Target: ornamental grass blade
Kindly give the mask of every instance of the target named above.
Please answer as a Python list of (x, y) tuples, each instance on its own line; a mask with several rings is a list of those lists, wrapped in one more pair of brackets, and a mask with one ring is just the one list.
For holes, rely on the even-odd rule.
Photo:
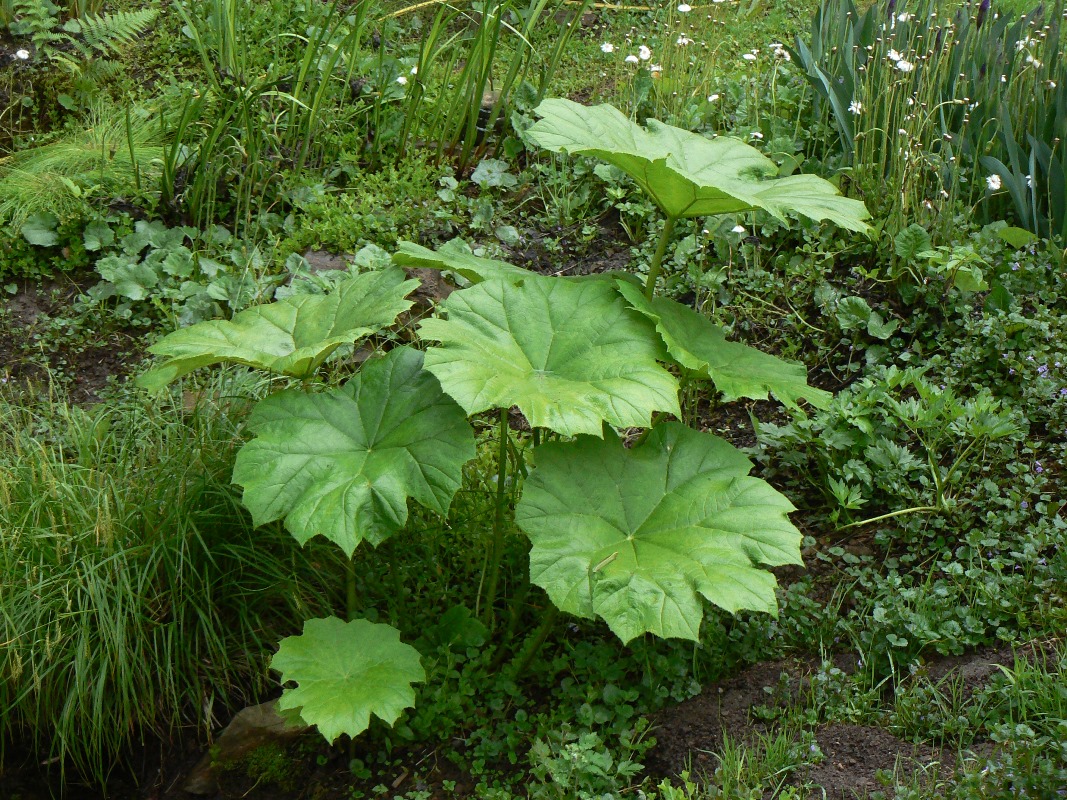
[(400, 241), (392, 259), (394, 264), (404, 267), (412, 267), (455, 271), (473, 284), (488, 280), (505, 278), (520, 279), (535, 273), (504, 261), (476, 256), (462, 240), (453, 239), (440, 247), (435, 251), (410, 242)]
[(165, 357), (165, 361), (140, 377), (137, 383), (148, 390), (157, 390), (179, 377), (200, 367), (218, 363), (237, 363), (302, 379), (310, 376), (339, 345), (355, 341), (393, 323), (397, 316), (413, 304), (405, 297), (418, 286), (418, 281), (406, 279), (401, 269), (390, 269), (357, 275), (341, 283), (335, 291), (325, 295), (299, 295), (244, 310), (229, 320), (210, 320), (173, 332), (148, 349), (151, 353)]
[(426, 352), (426, 368), (439, 379), (443, 388), (470, 414), (493, 408), (518, 407), (532, 426), (546, 428), (567, 436), (584, 433), (599, 436), (604, 422), (617, 427), (648, 426), (656, 410), (679, 415), (676, 379), (657, 362), (667, 355), (650, 321), (630, 309), (608, 281), (575, 281), (533, 275), (519, 281), (490, 280), (452, 294), (443, 305), (448, 319), (425, 319), (419, 331), (423, 337), (440, 343)]
[(444, 516), (461, 482), (463, 465), (476, 454), (473, 432), (462, 409), (442, 392), (437, 380), (422, 368), (423, 354), (410, 348), (397, 348), (381, 359), (370, 362), (342, 388), (311, 394), (294, 389), (276, 393), (258, 403), (248, 424), (256, 436), (239, 451), (232, 479), (244, 487), (243, 501), (257, 525), (284, 517), (287, 530), (302, 544), (319, 533), (340, 546), (349, 557), (363, 539), (376, 545), (405, 525), (408, 497)]
[(332, 744), (342, 733), (354, 737), (368, 728), (371, 714), (392, 725), (404, 709), (414, 705), (415, 697), (411, 683), (426, 681), (417, 649), (400, 641), (400, 632), (388, 625), (359, 620), (345, 622), (335, 617), (307, 620), (301, 635), (283, 639), (270, 667), (281, 673), (282, 682), (295, 682), (298, 686), (284, 690), (278, 704), (280, 710), (297, 710), (306, 723), (317, 726), (322, 735)]
[(601, 617), (624, 642), (648, 631), (659, 636), (697, 639), (703, 614), (701, 597), (730, 612), (746, 609), (777, 613), (774, 575), (760, 567), (800, 563), (801, 534), (787, 519), (794, 506), (766, 482), (747, 476), (752, 464), (726, 441), (675, 422), (654, 427), (645, 442), (628, 450), (613, 433), (602, 440), (591, 437), (542, 445), (535, 451), (536, 467), (527, 479), (516, 512), (516, 522), (531, 538), (530, 576), (561, 610), (586, 618)]
[(828, 219), (849, 230), (866, 232), (868, 213), (862, 202), (842, 197), (834, 185), (816, 176), (802, 175), (778, 178), (776, 165), (751, 146), (730, 137), (709, 138), (650, 119), (645, 129), (608, 104), (589, 107), (564, 99), (548, 99), (535, 110), (542, 118), (526, 132), (534, 142), (549, 150), (594, 156), (626, 171), (668, 216), (675, 219), (739, 212), (759, 208), (781, 219), (791, 213), (817, 220)]
[(620, 281), (619, 290), (631, 307), (651, 320), (662, 337), (669, 353), (681, 366), (713, 381), (725, 400), (731, 401), (741, 397), (766, 400), (769, 392), (785, 405), (795, 408), (801, 398), (818, 408), (826, 408), (832, 398), (831, 393), (807, 385), (805, 366), (784, 360), (742, 343), (728, 341), (723, 330), (701, 314), (673, 300), (658, 297), (648, 300), (639, 288)]

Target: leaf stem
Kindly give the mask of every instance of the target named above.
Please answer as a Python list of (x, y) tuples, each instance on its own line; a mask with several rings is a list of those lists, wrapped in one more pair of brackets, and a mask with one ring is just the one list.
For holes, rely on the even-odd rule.
[(346, 563), (345, 573), (346, 585), (346, 615), (349, 622), (355, 618), (358, 608), (356, 569), (354, 560), (350, 558)]
[(931, 512), (940, 510), (940, 506), (918, 506), (892, 512), (871, 518), (854, 522), (840, 527), (838, 530), (844, 530), (850, 528), (857, 527), (912, 513), (918, 513)]
[(654, 256), (650, 265), (645, 287), (645, 297), (651, 300), (654, 294), (655, 286), (662, 269), (662, 264), (668, 244), (675, 226), (676, 218), (667, 216)]
[(489, 579), (486, 598), (486, 615), (491, 628), (494, 623), (494, 608), (499, 581), (500, 569), (504, 546), (504, 539), (507, 467), (508, 463), (508, 408), (502, 408), (500, 412), (498, 466), (495, 508)]
[(527, 642), (522, 651), (517, 658), (518, 663), (511, 675), (512, 681), (517, 681), (530, 665), (548, 637), (557, 619), (559, 612), (555, 605), (550, 605), (542, 621), (531, 638)]

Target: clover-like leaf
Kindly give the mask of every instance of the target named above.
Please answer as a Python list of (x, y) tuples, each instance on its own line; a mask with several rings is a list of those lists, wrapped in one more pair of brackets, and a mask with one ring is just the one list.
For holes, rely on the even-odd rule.
[(526, 480), (515, 521), (531, 538), (530, 577), (560, 609), (586, 618), (601, 617), (624, 642), (647, 631), (663, 637), (697, 638), (703, 613), (700, 596), (733, 614), (744, 608), (776, 614), (775, 577), (760, 565), (800, 564), (801, 533), (787, 520), (793, 505), (763, 480), (747, 476), (752, 464), (726, 441), (673, 422), (656, 426), (644, 442), (628, 450), (613, 434), (601, 440), (583, 436), (570, 443), (548, 443), (535, 450), (536, 467)]
[(349, 557), (363, 539), (377, 545), (406, 523), (408, 497), (444, 516), (461, 482), (463, 465), (475, 455), (474, 434), (461, 408), (442, 392), (437, 380), (422, 368), (423, 354), (410, 348), (397, 348), (381, 359), (369, 362), (343, 387), (319, 393), (306, 393), (296, 389), (279, 392), (259, 402), (248, 423), (256, 436), (238, 452), (233, 480), (244, 487), (243, 501), (257, 525), (284, 517), (287, 528), (302, 545), (318, 533), (339, 545)]
[(801, 397), (818, 408), (826, 408), (833, 396), (828, 392), (807, 385), (805, 367), (801, 364), (787, 361), (742, 343), (728, 341), (723, 330), (701, 314), (673, 300), (658, 297), (648, 300), (638, 287), (619, 281), (619, 290), (633, 308), (654, 322), (671, 356), (682, 366), (712, 380), (727, 402), (742, 397), (766, 400), (769, 391), (788, 407), (795, 407)]
[(353, 276), (341, 283), (328, 295), (295, 295), (273, 303), (252, 307), (237, 314), (230, 320), (210, 320), (171, 333), (148, 350), (154, 354), (164, 356), (166, 360), (140, 377), (138, 383), (144, 388), (156, 390), (179, 377), (200, 367), (222, 362), (242, 364), (299, 378), (309, 377), (338, 346), (371, 334), (393, 322), (398, 314), (410, 307), (413, 302), (404, 298), (419, 284), (414, 280), (405, 280), (402, 270), (390, 269)]
[(424, 320), (420, 334), (441, 344), (426, 351), (426, 368), (436, 375), (444, 389), (470, 414), (489, 409), (518, 406), (531, 424), (567, 435), (585, 433), (600, 436), (603, 422), (619, 427), (648, 426), (655, 410), (679, 414), (676, 379), (656, 361), (667, 356), (651, 323), (628, 308), (609, 282), (602, 280), (577, 281), (533, 275), (518, 281), (492, 280), (452, 294), (443, 305), (449, 318)]
[(394, 264), (405, 267), (418, 267), (439, 270), (451, 270), (458, 273), (472, 283), (501, 278), (522, 278), (535, 273), (504, 261), (476, 256), (467, 244), (458, 239), (454, 239), (441, 246), (435, 251), (413, 243), (404, 241), (400, 242), (392, 258)]
[(394, 723), (404, 708), (414, 706), (415, 696), (411, 683), (425, 681), (418, 650), (400, 641), (400, 632), (388, 625), (359, 620), (345, 622), (335, 617), (305, 621), (302, 635), (284, 638), (271, 663), (271, 668), (281, 673), (283, 682), (295, 682), (298, 686), (284, 690), (278, 704), (280, 710), (297, 710), (306, 723), (317, 726), (321, 734), (332, 744), (342, 733), (354, 737), (368, 728), (372, 714), (389, 724)]
[(535, 112), (542, 117), (525, 134), (545, 149), (597, 157), (627, 172), (667, 216), (675, 219), (737, 212), (760, 208), (781, 219), (790, 212), (816, 220), (828, 219), (846, 229), (866, 232), (869, 215), (862, 202), (842, 197), (832, 184), (816, 176), (799, 175), (777, 178), (778, 167), (749, 144), (727, 137), (709, 138), (650, 119), (645, 129), (608, 104), (589, 107), (561, 98), (542, 101)]

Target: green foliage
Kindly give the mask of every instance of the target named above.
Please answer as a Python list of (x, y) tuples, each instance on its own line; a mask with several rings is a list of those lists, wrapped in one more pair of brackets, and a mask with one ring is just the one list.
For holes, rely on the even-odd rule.
[[(643, 443), (628, 450), (616, 437), (582, 437), (572, 443), (549, 443), (536, 450), (537, 467), (528, 479), (516, 512), (516, 522), (532, 539), (530, 575), (559, 608), (582, 617), (601, 616), (625, 643), (644, 632), (696, 640), (703, 615), (699, 596), (734, 614), (742, 608), (776, 613), (775, 578), (761, 567), (800, 563), (800, 535), (785, 516), (794, 506), (760, 479), (747, 477), (752, 463), (725, 441), (672, 422), (657, 425)], [(591, 508), (590, 497), (602, 499)]]
[(529, 139), (549, 150), (594, 156), (627, 172), (670, 219), (707, 216), (761, 209), (781, 219), (792, 213), (816, 220), (828, 219), (849, 230), (866, 231), (867, 211), (859, 201), (841, 197), (833, 184), (811, 175), (778, 176), (778, 167), (754, 148), (728, 136), (711, 139), (650, 119), (646, 130), (609, 105), (586, 107), (568, 100), (554, 99), (543, 102), (536, 111), (543, 119), (526, 132)]
[(662, 411), (679, 414), (676, 380), (656, 362), (665, 356), (650, 323), (627, 308), (610, 283), (597, 280), (575, 281), (532, 275), (522, 279), (486, 281), (454, 294), (443, 304), (448, 320), (430, 319), (420, 325), (421, 336), (441, 343), (427, 351), (426, 368), (440, 380), (444, 389), (471, 414), (493, 408), (518, 406), (532, 425), (567, 435), (583, 434), (600, 435), (603, 422), (620, 427), (649, 425), (653, 412)]
[(387, 625), (360, 620), (344, 621), (331, 617), (307, 620), (301, 635), (283, 639), (270, 667), (281, 673), (283, 682), (295, 682), (298, 686), (286, 690), (279, 701), (279, 709), (297, 710), (304, 721), (316, 727), (331, 744), (343, 733), (354, 737), (369, 727), (371, 714), (391, 725), (404, 709), (414, 704), (414, 692), (409, 684), (426, 680), (417, 650), (399, 641), (399, 631)]
[(135, 193), (140, 184), (158, 173), (158, 164), (163, 154), (163, 140), (157, 119), (146, 112), (135, 109), (129, 111), (101, 106), (90, 112), (87, 128), (75, 127), (50, 143), (20, 151), (0, 161), (0, 219), (18, 228), (36, 214), (50, 214), (61, 220), (78, 216), (89, 216), (88, 209), (91, 200)]
[(295, 295), (274, 303), (250, 308), (235, 315), (232, 320), (209, 321), (172, 333), (150, 348), (150, 352), (167, 357), (166, 362), (141, 376), (139, 383), (153, 391), (198, 368), (222, 362), (237, 363), (299, 378), (309, 378), (338, 346), (367, 336), (392, 323), (398, 314), (411, 306), (411, 301), (403, 299), (418, 285), (413, 281), (406, 281), (398, 269), (352, 276), (329, 295)]
[(0, 613), (0, 704), (0, 736), (22, 742), (101, 781), (148, 731), (166, 736), (178, 724), (208, 724), (213, 706), (187, 702), (190, 697), (213, 698), (215, 711), (253, 701), (263, 689), (269, 642), (290, 629), (292, 619), (329, 610), (333, 599), (320, 578), (334, 558), (327, 552), (288, 553), (278, 549), (279, 531), (254, 531), (229, 483), (235, 448), (238, 407), (204, 405), (185, 413), (167, 404), (124, 401), (81, 408), (56, 397), (53, 403), (32, 408), (3, 401), (0, 408), (0, 524), (5, 532), (0, 548), (3, 601)]
[(351, 557), (357, 545), (365, 540), (376, 546), (405, 525), (409, 497), (444, 517), (460, 484), (463, 465), (475, 455), (474, 436), (462, 410), (442, 393), (435, 379), (422, 369), (423, 354), (409, 348), (399, 348), (368, 364), (342, 388), (309, 395), (295, 388), (277, 393), (258, 404), (248, 426), (256, 437), (241, 449), (234, 471), (234, 482), (244, 486), (244, 502), (259, 525), (284, 517), (287, 529), (303, 544), (314, 535), (324, 535)]
[(807, 386), (804, 365), (788, 362), (744, 344), (727, 341), (723, 330), (702, 315), (676, 301), (665, 298), (646, 299), (633, 284), (619, 281), (619, 290), (631, 306), (654, 322), (665, 343), (669, 355), (683, 367), (706, 379), (710, 379), (727, 402), (738, 398), (767, 399), (768, 391), (787, 406), (797, 408), (797, 401), (802, 398), (823, 409), (831, 399), (830, 393)]

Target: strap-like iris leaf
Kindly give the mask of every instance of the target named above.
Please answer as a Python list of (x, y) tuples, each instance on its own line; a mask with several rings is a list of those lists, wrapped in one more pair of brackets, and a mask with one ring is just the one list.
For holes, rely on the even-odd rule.
[(832, 398), (831, 393), (808, 386), (806, 379), (806, 370), (802, 364), (786, 361), (742, 343), (728, 341), (722, 329), (694, 310), (670, 299), (657, 297), (650, 300), (635, 286), (620, 281), (619, 290), (633, 308), (654, 322), (671, 356), (684, 367), (712, 380), (727, 401), (742, 397), (765, 400), (769, 391), (787, 406), (795, 407), (801, 397), (819, 408), (825, 408)]
[(349, 557), (363, 539), (377, 545), (406, 523), (408, 497), (443, 515), (461, 483), (462, 465), (475, 456), (474, 436), (463, 410), (442, 392), (436, 378), (422, 369), (423, 353), (409, 348), (397, 348), (381, 359), (370, 362), (342, 388), (311, 394), (294, 389), (273, 394), (256, 405), (248, 425), (257, 434), (238, 454), (233, 477), (244, 489), (243, 500), (257, 525), (284, 517), (287, 528), (301, 544), (319, 533), (339, 545)]
[(775, 577), (760, 565), (800, 564), (801, 533), (787, 520), (792, 504), (763, 480), (747, 476), (752, 464), (726, 441), (673, 422), (654, 427), (645, 442), (629, 450), (613, 434), (603, 439), (580, 437), (572, 443), (548, 443), (535, 450), (536, 467), (525, 482), (515, 521), (531, 538), (530, 576), (560, 609), (585, 618), (601, 617), (624, 642), (647, 631), (660, 636), (696, 639), (703, 614), (700, 596), (732, 613), (742, 608), (776, 613)]
[(404, 708), (413, 706), (415, 698), (411, 683), (425, 681), (425, 674), (416, 649), (400, 641), (399, 631), (385, 624), (375, 624), (365, 620), (344, 621), (332, 617), (307, 620), (302, 635), (284, 638), (270, 666), (281, 673), (283, 682), (295, 682), (298, 686), (285, 690), (279, 701), (280, 710), (298, 710), (305, 723), (317, 726), (324, 737), (332, 743), (342, 734), (355, 736), (367, 729), (372, 714), (389, 724), (393, 724)]
[(575, 281), (532, 275), (518, 281), (492, 280), (452, 294), (444, 304), (448, 318), (424, 320), (419, 331), (423, 337), (441, 343), (426, 352), (426, 368), (436, 375), (444, 389), (470, 414), (489, 409), (518, 406), (531, 424), (567, 435), (583, 433), (600, 436), (603, 422), (619, 427), (648, 426), (655, 410), (679, 414), (676, 380), (656, 361), (667, 356), (651, 323), (628, 307), (609, 282), (600, 280)]
[(540, 104), (535, 112), (543, 118), (526, 132), (533, 141), (546, 149), (596, 157), (624, 170), (648, 193), (667, 216), (674, 218), (707, 216), (761, 208), (781, 219), (790, 212), (816, 220), (828, 219), (849, 230), (866, 231), (868, 214), (863, 203), (840, 196), (834, 185), (816, 176), (802, 175), (777, 178), (777, 166), (753, 147), (730, 137), (709, 138), (650, 119), (646, 130), (610, 105), (589, 107), (564, 99), (549, 99)]
[(359, 339), (391, 324), (399, 313), (409, 308), (413, 302), (404, 298), (418, 286), (418, 281), (407, 280), (400, 269), (389, 269), (355, 276), (341, 283), (336, 290), (327, 295), (299, 295), (244, 310), (229, 320), (206, 321), (171, 333), (148, 350), (167, 359), (163, 363), (141, 376), (138, 382), (143, 387), (154, 390), (197, 368), (221, 362), (237, 363), (299, 378), (309, 377), (338, 346)]

